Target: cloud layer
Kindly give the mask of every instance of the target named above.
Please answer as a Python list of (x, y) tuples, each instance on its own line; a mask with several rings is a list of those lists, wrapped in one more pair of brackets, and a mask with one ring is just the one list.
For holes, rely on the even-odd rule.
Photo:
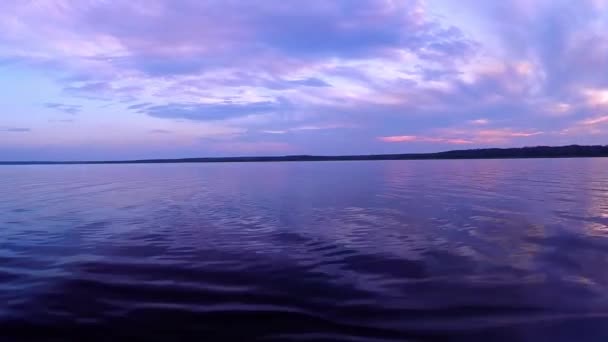
[[(19, 144), (31, 147), (59, 143), (62, 151), (88, 143), (107, 147), (107, 159), (118, 141), (137, 158), (147, 142), (149, 156), (159, 151), (158, 146), (171, 155), (298, 153), (330, 154), (435, 151), (454, 147), (513, 146), (541, 144), (604, 143), (608, 126), (608, 74), (600, 71), (608, 68), (608, 4), (605, 0), (557, 1), (501, 1), (463, 0), (455, 12), (449, 0), (338, 0), (334, 1), (160, 0), (109, 1), (101, 0), (8, 0), (0, 3), (0, 69), (7, 75), (0, 88), (9, 89), (14, 82), (29, 76), (33, 93), (37, 84), (49, 84), (44, 96), (34, 107), (26, 88), (0, 104), (12, 111), (0, 117), (0, 127), (35, 127)], [(0, 134), (1, 143), (19, 150), (16, 140)], [(101, 127), (124, 127), (109, 134)], [(60, 152), (59, 159), (72, 157), (69, 152)], [(69, 126), (52, 123), (74, 121)]]

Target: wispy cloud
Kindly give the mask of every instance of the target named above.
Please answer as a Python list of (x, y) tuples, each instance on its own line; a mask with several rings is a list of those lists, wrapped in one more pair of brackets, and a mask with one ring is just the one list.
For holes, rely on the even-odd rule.
[(153, 129), (149, 131), (150, 133), (159, 134), (168, 134), (173, 133), (169, 130), (163, 129)]
[(210, 121), (223, 120), (256, 114), (262, 114), (273, 113), (280, 110), (280, 104), (268, 101), (263, 102), (241, 103), (232, 103), (228, 102), (218, 103), (179, 103), (154, 106), (145, 108), (144, 112), (149, 115), (155, 117), (162, 118), (185, 119), (199, 121)]
[(263, 130), (262, 133), (271, 134), (284, 134), (288, 132), (287, 130)]
[(72, 123), (76, 121), (73, 119), (50, 119), (49, 122), (52, 123)]
[(378, 139), (384, 142), (395, 143), (423, 142), (424, 143), (437, 143), (454, 145), (471, 144), (474, 142), (466, 139), (458, 138), (430, 137), (426, 136), (412, 136), (404, 135), (402, 136), (393, 136), (379, 137)]
[(379, 140), (386, 142), (398, 143), (403, 142), (410, 142), (419, 141), (420, 137), (409, 135), (401, 135), (399, 136), (393, 136), (379, 137)]
[(486, 119), (477, 119), (473, 120), (470, 120), (469, 122), (474, 125), (486, 125), (490, 123), (490, 121)]
[(430, 136), (408, 135), (388, 136), (378, 137), (380, 141), (391, 143), (401, 143), (422, 142), (427, 143), (452, 144), (475, 144), (502, 143), (510, 141), (517, 138), (524, 138), (536, 136), (544, 134), (544, 132), (536, 131), (517, 131), (510, 129), (483, 129), (479, 130), (443, 129), (441, 131), (447, 136)]
[(80, 113), (83, 107), (82, 105), (75, 105), (59, 103), (54, 103), (50, 102), (44, 104), (44, 107), (57, 110), (65, 113), (68, 114), (74, 115)]
[(580, 122), (580, 123), (584, 125), (588, 125), (592, 126), (605, 123), (608, 123), (608, 115), (604, 115), (606, 116), (602, 116), (586, 119)]
[(31, 130), (30, 128), (14, 127), (0, 127), (0, 132), (19, 133), (30, 132)]

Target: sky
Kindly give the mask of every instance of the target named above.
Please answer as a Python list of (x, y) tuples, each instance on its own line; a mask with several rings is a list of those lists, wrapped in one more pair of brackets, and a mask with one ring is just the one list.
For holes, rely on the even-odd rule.
[(489, 147), (583, 144), (608, 145), (608, 0), (258, 0), (1, 0), (0, 9), (0, 160), (85, 160), (260, 155), (406, 153)]

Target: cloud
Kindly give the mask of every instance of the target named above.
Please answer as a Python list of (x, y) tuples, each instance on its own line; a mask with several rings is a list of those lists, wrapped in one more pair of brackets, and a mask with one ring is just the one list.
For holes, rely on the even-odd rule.
[(502, 142), (508, 139), (513, 138), (530, 137), (544, 134), (544, 132), (538, 131), (529, 131), (525, 132), (519, 131), (514, 131), (510, 129), (489, 129), (475, 132), (474, 134), (478, 140), (485, 143)]
[(20, 133), (29, 132), (32, 130), (30, 128), (14, 127), (0, 127), (0, 132)]
[(184, 119), (199, 121), (212, 121), (223, 120), (257, 114), (264, 114), (278, 112), (282, 107), (277, 103), (267, 101), (265, 102), (239, 103), (231, 103), (227, 102), (212, 104), (195, 103), (189, 104), (171, 104), (148, 107), (144, 109), (145, 113), (151, 116), (161, 118)]
[(153, 104), (148, 102), (146, 103), (139, 103), (132, 105), (128, 106), (127, 109), (132, 110), (140, 110), (153, 105)]
[(556, 102), (558, 103), (551, 103), (546, 106), (543, 111), (547, 113), (549, 116), (560, 117), (566, 116), (571, 114), (573, 113), (572, 108), (573, 110), (573, 106), (571, 104), (560, 102)]
[(332, 86), (328, 83), (318, 78), (311, 77), (311, 78), (295, 80), (287, 81), (290, 83), (295, 85), (299, 85), (311, 87), (328, 87)]
[(339, 129), (354, 128), (353, 124), (346, 124), (324, 123), (326, 124), (308, 125), (301, 125), (290, 127), (285, 127), (281, 129), (269, 129), (261, 130), (261, 133), (265, 134), (276, 135), (282, 135), (290, 133), (307, 132), (313, 132), (325, 130), (334, 130)]
[(117, 101), (123, 103), (136, 101), (137, 97), (144, 93), (145, 88), (136, 82), (125, 82), (122, 80), (118, 79), (113, 81), (106, 80), (102, 81), (65, 81), (68, 83), (62, 88), (63, 93), (69, 96), (92, 100), (113, 101)]
[(52, 119), (48, 121), (51, 123), (72, 123), (76, 121), (73, 119)]
[(472, 144), (474, 141), (458, 138), (448, 138), (436, 137), (416, 136), (412, 136), (405, 135), (401, 136), (393, 136), (379, 137), (378, 139), (384, 142), (394, 143), (415, 142), (437, 143), (448, 144), (452, 145), (453, 144), (457, 145), (466, 144)]
[(172, 131), (164, 129), (154, 129), (149, 131), (150, 133), (159, 134), (167, 134), (172, 133)]
[(392, 136), (380, 137), (379, 140), (386, 142), (397, 142), (395, 143), (402, 142), (411, 142), (419, 140), (419, 137), (415, 136), (407, 135), (402, 135), (400, 136)]
[(81, 112), (83, 107), (82, 105), (74, 105), (58, 103), (50, 102), (44, 104), (44, 107), (52, 109), (55, 109), (64, 113), (73, 115), (77, 114)]
[(285, 134), (289, 131), (285, 130), (265, 130), (263, 131), (262, 132), (262, 133), (271, 134)]
[(502, 143), (509, 142), (513, 139), (531, 137), (544, 134), (544, 132), (536, 131), (518, 131), (510, 129), (492, 129), (470, 130), (448, 129), (438, 129), (440, 135), (429, 136), (409, 135), (385, 136), (379, 137), (378, 140), (389, 143), (405, 143), (422, 142), (429, 143), (454, 144), (481, 144)]
[(596, 117), (588, 119), (586, 119), (580, 122), (581, 124), (585, 125), (594, 126), (599, 124), (608, 123), (608, 115), (606, 115), (604, 116)]
[[(306, 87), (317, 88), (331, 87), (331, 84), (317, 77), (311, 77), (299, 79), (287, 79), (279, 77), (270, 77), (254, 73), (242, 72), (234, 72), (223, 75), (219, 77), (207, 78), (202, 79), (197, 85), (200, 86), (212, 86), (246, 86), (264, 88), (275, 90), (288, 90)], [(188, 84), (192, 84), (194, 83), (190, 80), (185, 82)]]
[(490, 121), (486, 119), (477, 119), (473, 120), (470, 120), (469, 122), (474, 125), (485, 125), (489, 124)]
[(289, 129), (292, 131), (309, 131), (321, 130), (336, 129), (347, 128), (351, 128), (355, 127), (351, 124), (323, 124), (319, 125), (307, 125), (297, 126)]
[(418, 53), (422, 56), (436, 58), (450, 54), (454, 57), (467, 53), (470, 46), (460, 31), (454, 27), (446, 28), (426, 22), (426, 18), (421, 13), (422, 9), (420, 1), (361, 1), (355, 6), (348, 0), (335, 1), (330, 4), (321, 0), (314, 0), (303, 6), (281, 6), (270, 1), (255, 9), (251, 21), (254, 25), (256, 38), (270, 47), (290, 56), (317, 58), (337, 57), (342, 58), (361, 58), (386, 54), (399, 50), (406, 50)]
[(599, 106), (608, 105), (608, 89), (602, 89), (586, 88), (588, 89), (583, 89), (582, 93), (585, 98), (587, 104), (594, 107)]
[(543, 76), (540, 90), (549, 96), (565, 96), (581, 85), (606, 85), (608, 80), (596, 71), (608, 67), (608, 38), (605, 34), (605, 12), (598, 9), (597, 1), (592, 0), (570, 1), (555, 1), (545, 0), (526, 2), (513, 0), (494, 2), (478, 0), (465, 0), (467, 4), (464, 8), (475, 9), (479, 18), (484, 18), (488, 29), (495, 33), (500, 42), (504, 58), (534, 61), (538, 69), (534, 71)]
[[(3, 3), (0, 7), (4, 14), (4, 35), (0, 35), (0, 41), (10, 42), (14, 55), (51, 61), (63, 66), (71, 65), (83, 73), (113, 75), (116, 70), (125, 75), (136, 70), (154, 77), (185, 75), (238, 66), (243, 70), (270, 72), (275, 75), (278, 71), (308, 66), (332, 58), (356, 60), (366, 58), (389, 57), (406, 52), (433, 62), (447, 62), (472, 55), (477, 46), (456, 27), (442, 24), (425, 15), (422, 1), (414, 0), (389, 1), (381, 0), (362, 0), (354, 4), (349, 0), (338, 0), (328, 3), (323, 0), (308, 1), (305, 5), (274, 0), (257, 3), (241, 0), (227, 1), (151, 0), (143, 2), (110, 3), (102, 1), (63, 2), (41, 1), (36, 3), (18, 2)], [(311, 76), (294, 82), (307, 86), (327, 86), (322, 81)], [(68, 89), (94, 91), (103, 84), (97, 82)]]
[(89, 92), (93, 93), (104, 92), (111, 90), (112, 88), (110, 84), (105, 82), (90, 82), (75, 86), (70, 86), (65, 88), (66, 91), (71, 92)]
[(330, 84), (318, 78), (311, 77), (306, 79), (284, 80), (275, 80), (277, 79), (269, 80), (259, 80), (255, 83), (251, 83), (246, 80), (239, 80), (238, 84), (250, 84), (265, 87), (270, 89), (279, 90), (292, 89), (300, 87), (316, 87), (320, 88), (327, 87), (331, 87)]

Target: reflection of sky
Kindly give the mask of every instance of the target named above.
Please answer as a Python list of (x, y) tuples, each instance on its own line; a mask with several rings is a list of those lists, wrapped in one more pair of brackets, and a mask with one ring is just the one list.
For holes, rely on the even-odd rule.
[[(493, 282), (548, 287), (547, 296), (570, 285), (604, 299), (608, 279), (603, 271), (606, 263), (606, 161), (602, 159), (561, 159), (557, 160), (421, 161), (292, 163), (60, 166), (9, 167), (0, 169), (0, 221), (3, 246), (0, 257), (20, 264), (5, 266), (11, 269), (44, 269), (47, 273), (27, 274), (32, 279), (39, 277), (50, 278), (72, 272), (85, 272), (80, 264), (92, 262), (173, 266), (186, 263), (188, 267), (224, 267), (292, 267), (373, 291), (407, 283), (437, 278), (471, 282), (482, 287)], [(578, 306), (579, 298), (562, 298), (559, 303)], [(14, 286), (12, 281), (2, 286)]]
[(0, 160), (57, 159), (107, 159), (268, 154), (327, 154), (415, 152), (490, 146), (515, 146), (545, 144), (599, 144), (607, 133), (608, 79), (600, 70), (608, 68), (607, 5), (602, 0), (560, 1), (479, 1), (414, 0), (310, 1), (304, 6), (272, 0), (261, 3), (248, 1), (210, 2), (156, 0), (119, 3), (87, 0), (75, 2), (52, 0), (28, 1), (9, 0), (0, 4), (0, 133)]

